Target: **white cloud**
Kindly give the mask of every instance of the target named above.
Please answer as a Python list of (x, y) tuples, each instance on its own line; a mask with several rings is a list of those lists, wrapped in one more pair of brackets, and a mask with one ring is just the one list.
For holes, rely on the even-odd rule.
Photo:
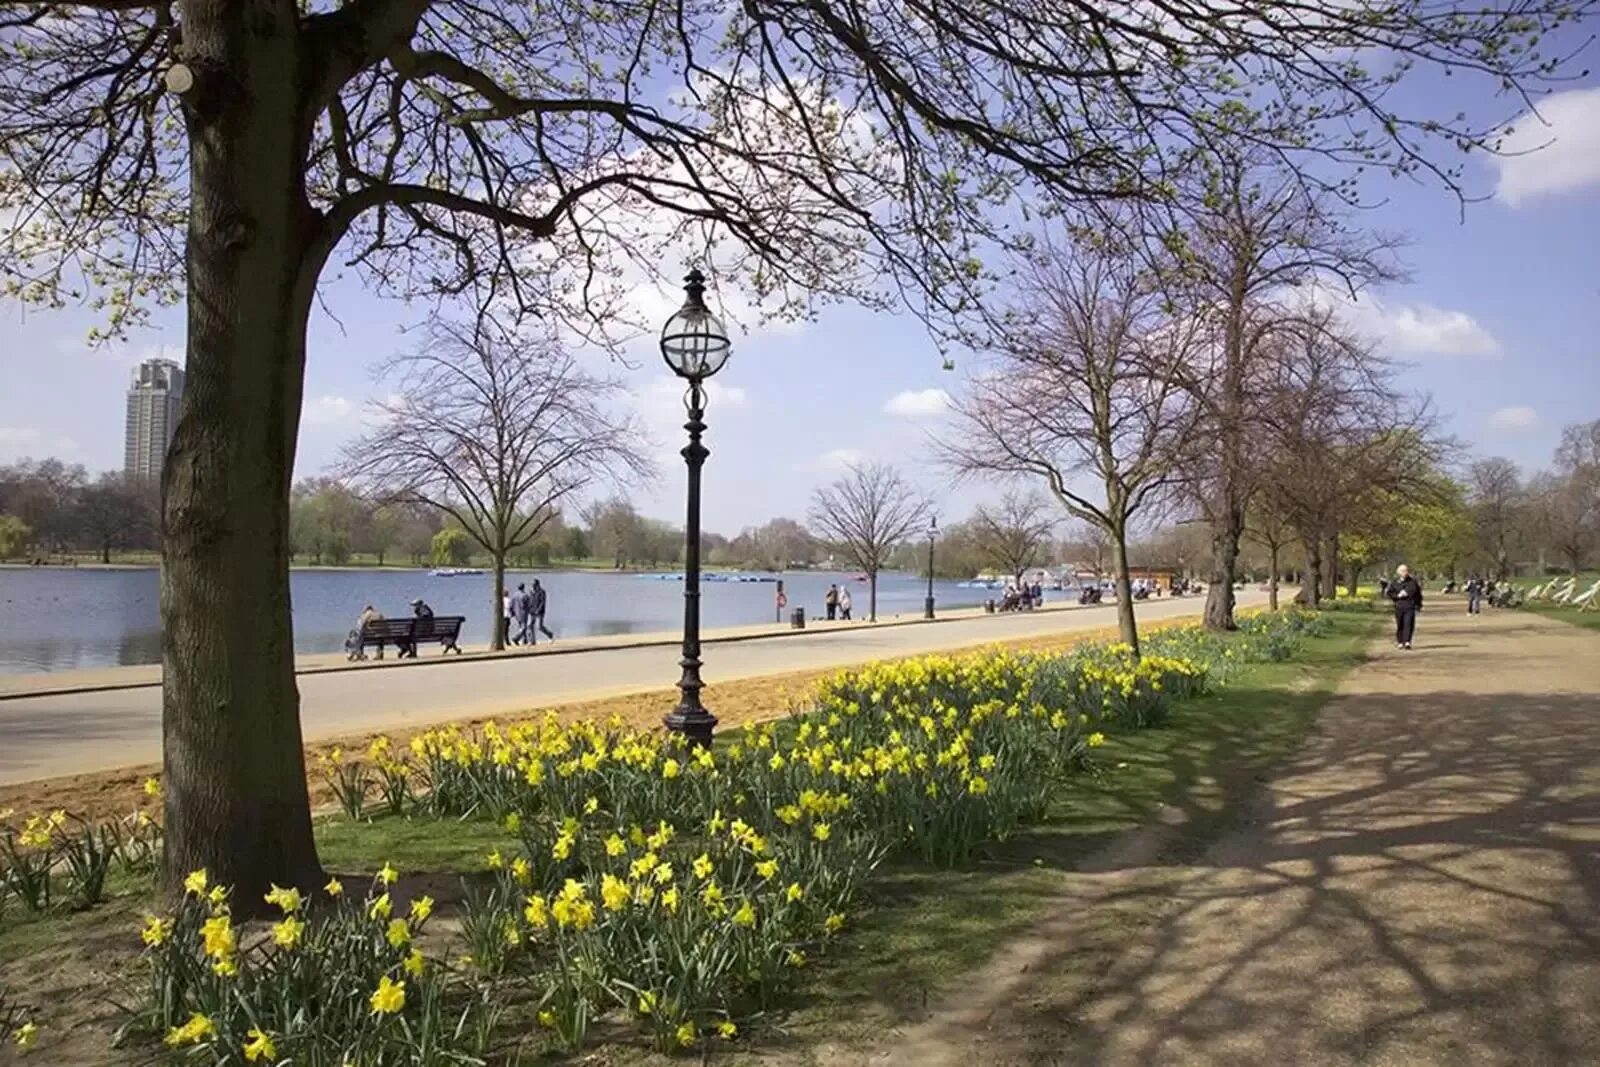
[(1488, 425), (1494, 430), (1511, 433), (1526, 431), (1536, 427), (1540, 420), (1534, 408), (1527, 406), (1511, 406), (1496, 410), (1487, 419)]
[(921, 418), (934, 417), (942, 414), (950, 408), (950, 396), (944, 389), (935, 387), (921, 390), (907, 390), (896, 394), (887, 401), (884, 410), (887, 414), (908, 418)]
[(348, 422), (356, 406), (345, 397), (334, 395), (322, 395), (305, 404), (302, 413), (302, 421), (309, 425), (335, 425)]
[(1368, 292), (1352, 299), (1348, 292), (1323, 285), (1310, 287), (1307, 296), (1315, 306), (1333, 309), (1345, 323), (1386, 350), (1396, 354), (1422, 354), (1477, 357), (1492, 357), (1500, 354), (1501, 346), (1495, 337), (1471, 315), (1461, 310), (1441, 308), (1430, 304), (1388, 304), (1374, 294)]
[(864, 453), (857, 449), (849, 448), (838, 448), (830, 450), (811, 460), (799, 465), (797, 469), (803, 472), (830, 475), (842, 473), (850, 466), (861, 464), (865, 459)]
[(1600, 86), (1554, 93), (1538, 103), (1537, 112), (1525, 112), (1510, 124), (1511, 133), (1505, 136), (1500, 150), (1506, 154), (1490, 157), (1498, 172), (1497, 195), (1512, 208), (1539, 197), (1564, 193), (1600, 183)]

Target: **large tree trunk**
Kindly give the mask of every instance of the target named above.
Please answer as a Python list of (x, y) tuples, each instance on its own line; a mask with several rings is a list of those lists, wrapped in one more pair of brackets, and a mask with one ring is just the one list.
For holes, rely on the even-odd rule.
[(1314, 608), (1320, 605), (1323, 577), (1322, 540), (1315, 535), (1304, 538), (1306, 565), (1297, 602)]
[(1234, 583), (1236, 579), (1240, 537), (1244, 526), (1242, 508), (1228, 507), (1212, 527), (1212, 548), (1213, 564), (1204, 617), (1205, 628), (1216, 630), (1231, 630), (1235, 628), (1234, 613)]
[(867, 571), (869, 586), (869, 621), (876, 621), (877, 585), (878, 572), (876, 568)]
[(165, 814), (164, 885), (171, 891), (191, 869), (206, 868), (213, 883), (233, 886), (236, 913), (258, 912), (270, 883), (313, 888), (322, 881), (311, 828), (294, 670), (289, 581), (289, 495), (302, 393), (306, 325), (314, 283), (301, 268), (317, 219), (303, 197), (295, 7), (214, 1), (185, 4), (183, 50), (198, 79), (187, 115), (191, 147), (187, 277), (187, 380), (180, 418), (164, 470), (162, 607), (164, 684), (163, 725)]
[(1358, 595), (1359, 587), (1359, 581), (1362, 568), (1352, 564), (1348, 570), (1348, 577), (1347, 588), (1348, 596), (1353, 599)]
[(1117, 603), (1117, 612), (1120, 640), (1131, 647), (1136, 659), (1140, 653), (1139, 640), (1132, 594), (1131, 580), (1126, 549), (1126, 531), (1120, 529), (1111, 532), (1111, 547)]

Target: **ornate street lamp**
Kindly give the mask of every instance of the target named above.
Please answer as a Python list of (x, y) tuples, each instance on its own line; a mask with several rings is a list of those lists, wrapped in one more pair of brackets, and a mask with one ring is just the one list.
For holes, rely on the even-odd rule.
[(699, 609), (701, 468), (710, 452), (701, 444), (705, 398), (703, 383), (726, 363), (731, 345), (724, 327), (704, 302), (705, 278), (697, 268), (685, 276), (686, 300), (664, 325), (659, 343), (664, 359), (673, 372), (689, 383), (685, 398), (689, 443), (681, 452), (686, 461), (688, 473), (684, 593), (685, 597), (679, 705), (664, 718), (665, 726), (698, 745), (709, 745), (717, 719), (701, 704)]
[(925, 620), (931, 620), (935, 619), (935, 605), (933, 585), (934, 567), (934, 545), (937, 532), (937, 516), (930, 515), (928, 535), (928, 573), (927, 592), (925, 600)]

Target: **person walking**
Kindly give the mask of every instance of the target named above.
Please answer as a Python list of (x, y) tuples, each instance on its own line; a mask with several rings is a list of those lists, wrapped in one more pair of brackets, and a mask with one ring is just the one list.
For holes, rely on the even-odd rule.
[(501, 643), (503, 647), (512, 643), (511, 639), (513, 616), (513, 598), (510, 590), (502, 589)]
[(529, 639), (531, 643), (536, 643), (536, 631), (543, 634), (548, 640), (553, 641), (555, 636), (545, 625), (545, 617), (548, 604), (548, 594), (539, 580), (534, 579), (529, 595), (529, 616), (530, 620)]
[(1411, 650), (1417, 615), (1423, 607), (1423, 592), (1420, 583), (1413, 577), (1405, 564), (1401, 564), (1396, 570), (1396, 579), (1388, 584), (1385, 595), (1394, 603), (1396, 623), (1396, 648)]
[(830, 584), (824, 598), (826, 620), (836, 620), (839, 598), (839, 587), (835, 584)]
[(1481, 614), (1481, 604), (1485, 590), (1485, 584), (1481, 578), (1474, 576), (1467, 583), (1465, 589), (1468, 601), (1468, 611), (1470, 615)]
[(514, 593), (512, 593), (510, 602), (513, 624), (511, 631), (511, 643), (519, 645), (528, 643), (530, 597), (524, 583), (519, 583)]
[(840, 589), (838, 597), (838, 607), (840, 620), (851, 620), (852, 600), (848, 589)]

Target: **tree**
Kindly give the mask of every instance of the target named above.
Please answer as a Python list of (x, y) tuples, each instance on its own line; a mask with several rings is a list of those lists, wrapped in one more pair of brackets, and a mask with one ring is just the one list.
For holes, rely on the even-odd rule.
[(1305, 549), (1306, 571), (1299, 598), (1314, 607), (1337, 586), (1341, 537), (1358, 547), (1357, 571), (1390, 543), (1400, 505), (1429, 495), (1443, 444), (1436, 439), (1430, 405), (1424, 398), (1409, 397), (1395, 387), (1395, 367), (1327, 310), (1312, 308), (1280, 323), (1270, 363), (1263, 367), (1254, 402), (1258, 407), (1257, 450), (1251, 478), (1265, 508), (1279, 515), (1296, 530)]
[(1023, 269), (1018, 299), (990, 347), (986, 369), (955, 402), (956, 430), (940, 447), (944, 461), (963, 477), (994, 475), (1041, 480), (1071, 516), (1104, 530), (1110, 546), (1122, 640), (1139, 651), (1127, 552), (1130, 523), (1176, 482), (1198, 410), (1180, 385), (1182, 368), (1191, 360), (1195, 320), (1174, 319), (1164, 312), (1164, 298), (1119, 244), (1086, 236), (1050, 248)]
[(1265, 548), (1268, 553), (1268, 580), (1269, 610), (1275, 612), (1279, 610), (1279, 590), (1282, 550), (1293, 542), (1295, 535), (1291, 526), (1284, 518), (1280, 510), (1270, 506), (1264, 493), (1256, 498), (1247, 513), (1244, 536)]
[(0, 468), (0, 511), (14, 515), (32, 529), (35, 542), (48, 551), (63, 551), (75, 538), (80, 496), (89, 480), (83, 465), (68, 464), (54, 458), (39, 459), (24, 458), (9, 466)]
[(33, 533), (30, 527), (17, 516), (6, 514), (0, 514), (0, 560), (13, 558), (21, 555), (32, 542)]
[[(550, 334), (508, 331), (487, 318), (468, 325), (435, 319), (420, 347), (385, 364), (382, 376), (398, 379), (398, 394), (377, 404), (379, 425), (346, 447), (339, 467), (344, 477), (373, 495), (422, 503), (450, 517), (491, 557), (493, 578), (489, 619), (500, 618), (507, 556), (532, 541), (559, 512), (562, 502), (602, 479), (621, 481), (647, 473), (650, 465), (637, 448), (640, 432), (631, 417), (614, 413), (618, 384), (583, 373)], [(495, 625), (490, 648), (502, 649), (505, 634)]]
[(1513, 567), (1512, 555), (1526, 520), (1526, 495), (1518, 467), (1508, 459), (1496, 457), (1473, 462), (1468, 469), (1469, 500), (1478, 534), (1480, 551), (1488, 560), (1496, 578), (1502, 580), (1509, 576)]
[(1299, 175), (1282, 167), (1270, 152), (1231, 141), (1180, 178), (1177, 195), (1150, 226), (1159, 241), (1154, 256), (1174, 301), (1205, 320), (1209, 344), (1200, 347), (1188, 381), (1204, 415), (1202, 435), (1214, 446), (1203, 453), (1194, 470), (1198, 502), (1211, 528), (1213, 565), (1204, 619), (1210, 629), (1232, 629), (1238, 549), (1251, 502), (1260, 485), (1260, 432), (1271, 413), (1261, 403), (1280, 357), (1297, 346), (1285, 333), (1301, 329), (1307, 297), (1332, 284), (1356, 293), (1368, 284), (1400, 276), (1388, 257), (1394, 240), (1350, 230), (1342, 217), (1340, 198), (1308, 186)]
[(815, 536), (836, 545), (867, 577), (869, 585), (869, 620), (876, 621), (877, 577), (895, 547), (927, 525), (929, 502), (907, 482), (896, 468), (887, 464), (849, 464), (846, 475), (814, 492), (808, 518)]
[(370, 508), (350, 487), (332, 478), (304, 479), (293, 488), (291, 499), (291, 544), (295, 551), (310, 554), (315, 565), (331, 564), (339, 567), (348, 562), (355, 546), (369, 536)]
[(588, 552), (597, 557), (612, 560), (614, 568), (620, 570), (633, 561), (642, 561), (647, 548), (644, 528), (645, 520), (630, 503), (619, 497), (606, 500), (589, 502), (581, 511), (582, 518), (588, 528), (587, 539)]
[(1038, 565), (1058, 523), (1057, 517), (1048, 514), (1045, 500), (1037, 494), (1007, 491), (997, 506), (981, 506), (976, 510), (970, 523), (970, 531), (978, 550), (986, 562), (1020, 582), (1025, 571)]
[(111, 551), (115, 548), (127, 547), (136, 537), (154, 528), (159, 503), (151, 486), (138, 479), (128, 477), (119, 472), (105, 472), (91, 485), (83, 487), (78, 495), (75, 524), (84, 536), (99, 552), (102, 563), (109, 563)]
[[(1430, 148), (1490, 147), (1501, 123), (1392, 110), (1390, 86), (1418, 61), (1512, 85), (1561, 72), (1534, 44), (1578, 11), (1565, 0), (1531, 0), (1512, 14), (1413, 0), (1289, 12), (1263, 2), (1084, 12), (1060, 21), (989, 0), (957, 14), (910, 5), (647, 2), (597, 16), (567, 0), (476, 3), (447, 0), (46, 0), (0, 8), (0, 140), (7, 148), (0, 207), (16, 219), (0, 248), (9, 291), (55, 307), (87, 290), (113, 335), (140, 326), (152, 305), (185, 302), (188, 388), (163, 477), (165, 884), (202, 865), (253, 908), (270, 883), (320, 883), (301, 756), (289, 598), (289, 496), (304, 383), (307, 320), (333, 252), (382, 292), (502, 303), (594, 330), (617, 309), (624, 261), (657, 271), (663, 248), (693, 241), (716, 254), (779, 314), (806, 315), (813, 293), (880, 299), (894, 291), (929, 318), (972, 308), (986, 283), (976, 249), (1009, 243), (1013, 200), (1067, 206), (1095, 197), (1157, 196), (1195, 147), (1226, 127), (1307, 164), (1366, 160), (1455, 182)], [(1336, 58), (1355, 48), (1404, 56), (1394, 68)]]
[(1572, 574), (1578, 574), (1600, 541), (1600, 494), (1595, 486), (1577, 473), (1564, 475), (1543, 472), (1530, 481), (1528, 492), (1540, 531), (1548, 544), (1558, 552)]
[[(471, 540), (465, 531), (459, 526), (452, 525), (444, 527), (432, 536), (430, 549), (432, 564), (441, 567), (449, 566), (460, 567), (465, 566), (470, 560)], [(501, 618), (500, 608), (497, 602), (495, 613), (490, 620)]]
[(1075, 562), (1086, 562), (1091, 564), (1097, 576), (1102, 575), (1106, 572), (1106, 561), (1110, 548), (1109, 538), (1105, 530), (1094, 523), (1080, 521), (1073, 528), (1071, 534), (1062, 546), (1063, 553), (1076, 554)]

